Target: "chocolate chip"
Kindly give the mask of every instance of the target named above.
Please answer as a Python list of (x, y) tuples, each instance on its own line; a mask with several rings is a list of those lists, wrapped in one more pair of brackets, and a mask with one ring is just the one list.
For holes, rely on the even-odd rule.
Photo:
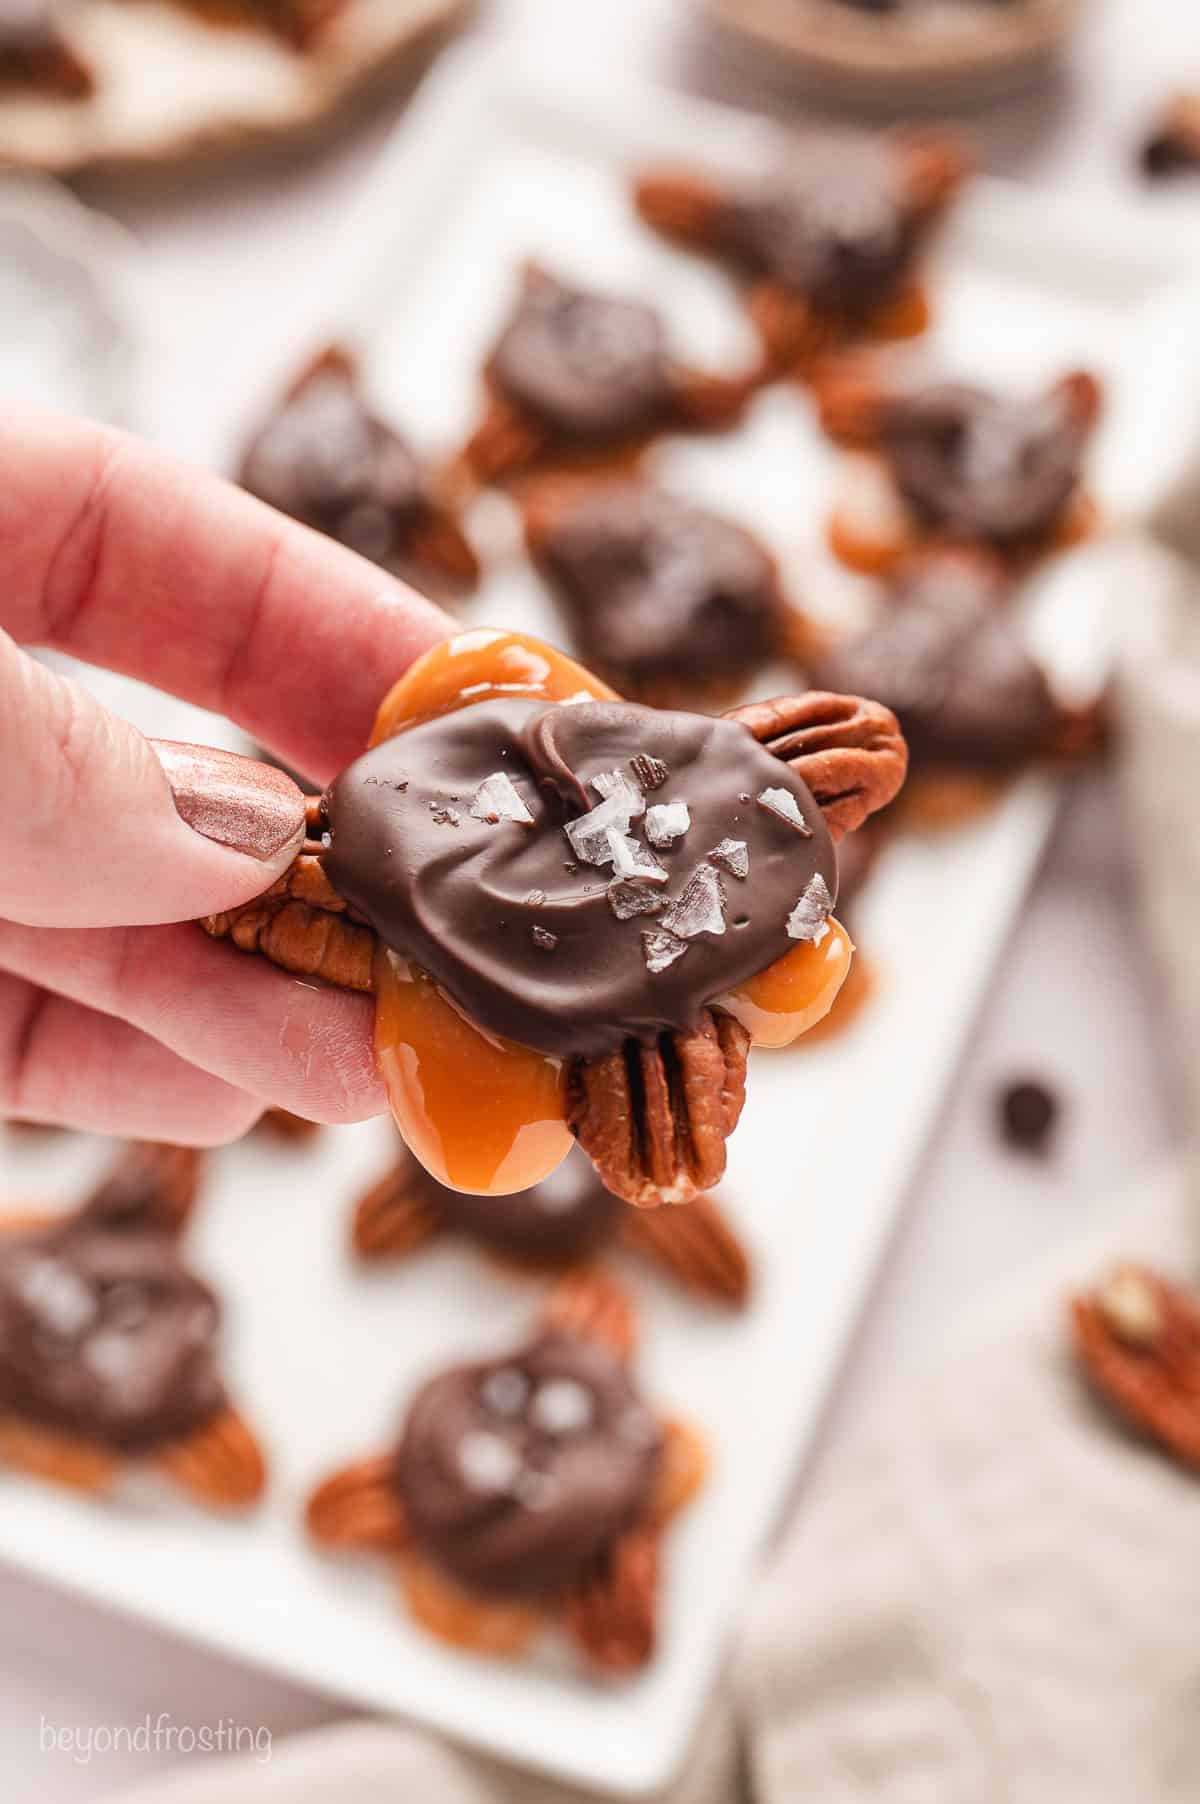
[(1047, 1155), (1061, 1108), (1058, 1097), (1046, 1084), (1034, 1077), (1010, 1082), (1000, 1092), (997, 1101), (997, 1118), (1002, 1138), (1010, 1148), (1041, 1157)]

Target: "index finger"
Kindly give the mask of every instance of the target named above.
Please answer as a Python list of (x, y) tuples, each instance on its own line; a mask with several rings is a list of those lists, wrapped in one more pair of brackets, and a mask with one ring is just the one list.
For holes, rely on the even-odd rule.
[(21, 643), (47, 646), (133, 676), (229, 717), (294, 765), (323, 782), (364, 749), (379, 700), (414, 658), (453, 629), (442, 610), (361, 558), (278, 514), (223, 481), (118, 432), (81, 421), (14, 408), (0, 417), (0, 623)]

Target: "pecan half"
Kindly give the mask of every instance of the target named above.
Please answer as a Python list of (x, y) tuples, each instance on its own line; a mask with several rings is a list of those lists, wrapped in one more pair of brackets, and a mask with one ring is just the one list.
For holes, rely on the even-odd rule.
[(655, 1650), (659, 1564), (659, 1537), (655, 1528), (643, 1527), (630, 1531), (568, 1594), (564, 1602), (565, 1627), (573, 1642), (595, 1668), (615, 1676), (644, 1667)]
[(0, 1416), (0, 1465), (8, 1465), (28, 1475), (89, 1493), (98, 1493), (110, 1488), (121, 1468), (118, 1456), (98, 1444), (12, 1416)]
[(298, 975), (318, 977), (335, 986), (369, 994), (373, 986), (372, 966), (377, 943), (373, 931), (356, 917), (325, 878), (318, 853), (305, 849), (277, 882), (259, 898), (234, 910), (206, 918), (202, 924), (211, 937), (231, 939), (240, 950), (260, 953), (276, 965)]
[(838, 444), (863, 448), (877, 445), (887, 416), (891, 395), (878, 353), (847, 351), (825, 359), (813, 370), (811, 378), (812, 395), (822, 430)]
[(411, 1183), (407, 1161), (402, 1161), (362, 1195), (355, 1208), (352, 1227), (352, 1243), (359, 1256), (369, 1259), (406, 1257), (439, 1233), (443, 1224), (436, 1206)]
[(156, 1455), (159, 1468), (176, 1483), (189, 1491), (196, 1500), (216, 1508), (246, 1507), (258, 1501), (266, 1484), (266, 1465), (260, 1445), (246, 1422), (233, 1409), (227, 1408), (186, 1438), (168, 1444)]
[(623, 1246), (652, 1260), (685, 1287), (708, 1298), (735, 1308), (743, 1307), (749, 1295), (751, 1276), (749, 1256), (728, 1220), (711, 1197), (699, 1194), (685, 1210), (640, 1209), (624, 1213), (618, 1230)]
[(686, 1422), (674, 1418), (662, 1421), (663, 1449), (658, 1472), (647, 1510), (648, 1519), (653, 1526), (662, 1527), (685, 1509), (703, 1486), (710, 1465), (707, 1444), (699, 1431)]
[(256, 1131), (281, 1141), (302, 1142), (310, 1140), (320, 1132), (320, 1124), (281, 1108), (268, 1108), (263, 1114), (256, 1125)]
[(306, 1509), (306, 1524), (311, 1537), (323, 1546), (334, 1548), (397, 1551), (409, 1544), (409, 1528), (405, 1511), (392, 1480), (393, 1457), (390, 1453), (359, 1461), (332, 1474), (311, 1496)]
[(1074, 1346), (1086, 1375), (1101, 1395), (1134, 1427), (1161, 1444), (1183, 1464), (1200, 1470), (1200, 1305), (1181, 1289), (1145, 1267), (1130, 1264), (1117, 1267), (1093, 1292), (1070, 1303)]
[(427, 1559), (413, 1554), (402, 1561), (401, 1582), (404, 1597), (413, 1616), (431, 1634), (450, 1645), (468, 1651), (495, 1656), (513, 1656), (523, 1651), (542, 1626), (543, 1614), (535, 1605), (486, 1598), (462, 1589)]
[(908, 767), (907, 747), (894, 713), (880, 704), (857, 697), (810, 691), (805, 695), (755, 702), (729, 711), (726, 717), (741, 722), (763, 746), (787, 763), (807, 785), (820, 807), (835, 840), (856, 828), (869, 815), (887, 806), (900, 791)]
[(560, 1280), (548, 1298), (541, 1320), (542, 1330), (599, 1342), (624, 1362), (632, 1357), (636, 1339), (636, 1321), (632, 1303), (624, 1289), (612, 1278), (597, 1268), (572, 1273)]
[(644, 221), (661, 234), (687, 246), (707, 248), (713, 245), (719, 233), (726, 206), (725, 189), (711, 177), (690, 169), (659, 168), (647, 171), (635, 179), (633, 190), (634, 206)]
[(742, 1111), (750, 1035), (733, 1017), (708, 1011), (701, 1027), (691, 1034), (662, 1034), (651, 1047), (631, 1039), (613, 1053), (595, 1059), (573, 1061), (568, 1072), (566, 1121), (609, 1189), (637, 1208), (685, 1202), (717, 1183), (725, 1170), (725, 1144)]
[(207, 1155), (197, 1149), (147, 1142), (130, 1144), (111, 1171), (82, 1206), (84, 1214), (111, 1227), (157, 1225), (171, 1233), (179, 1233), (187, 1221), (197, 1197)]

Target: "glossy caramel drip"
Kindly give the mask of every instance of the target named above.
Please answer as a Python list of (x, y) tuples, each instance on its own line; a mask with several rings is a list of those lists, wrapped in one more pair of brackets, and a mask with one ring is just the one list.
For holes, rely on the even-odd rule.
[[(423, 971), (383, 948), (376, 958), (376, 1055), (398, 1128), (411, 1150), (439, 1181), (456, 1189), (485, 1194), (511, 1194), (541, 1181), (557, 1167), (573, 1143), (565, 1122), (565, 1074), (561, 1060), (489, 1034), (470, 1021)], [(614, 693), (573, 660), (527, 636), (480, 628), (462, 634), (431, 649), (390, 691), (379, 711), (370, 743), (374, 746), (414, 724), (499, 696), (529, 696), (555, 702), (586, 695), (608, 700)], [(846, 931), (831, 917), (814, 943), (803, 943), (718, 1003), (747, 1027), (757, 1045), (776, 1047), (788, 1044), (827, 1014), (848, 971), (853, 949)]]
[(556, 703), (583, 695), (600, 699), (617, 699), (614, 691), (566, 655), (526, 635), (480, 627), (457, 635), (433, 647), (390, 689), (377, 714), (370, 742), (373, 747), (409, 726), (490, 699), (506, 696), (526, 696)]
[[(564, 1075), (561, 1061), (485, 1033), (468, 1020), (427, 976), (394, 954), (381, 950), (376, 961), (376, 1056), (399, 1130), (411, 1150), (439, 1181), (459, 1190), (500, 1195), (517, 1192), (543, 1180), (560, 1164), (573, 1142), (565, 1124)], [(501, 695), (526, 695), (553, 702), (584, 694), (607, 700), (613, 692), (564, 654), (522, 635), (483, 628), (465, 632), (433, 648), (392, 688), (379, 710), (371, 740), (373, 746), (416, 723)]]
[(411, 1151), (440, 1182), (457, 1190), (502, 1195), (524, 1190), (553, 1173), (573, 1144), (565, 1122), (565, 1077), (561, 1061), (485, 1034), (462, 1015), (426, 975), (383, 948), (376, 961), (376, 1056), (397, 1124)]
[(815, 941), (802, 942), (760, 974), (719, 1000), (718, 1006), (730, 1013), (751, 1033), (754, 1045), (776, 1049), (787, 1046), (828, 1015), (849, 971), (855, 949), (845, 929), (832, 915), (825, 921)]

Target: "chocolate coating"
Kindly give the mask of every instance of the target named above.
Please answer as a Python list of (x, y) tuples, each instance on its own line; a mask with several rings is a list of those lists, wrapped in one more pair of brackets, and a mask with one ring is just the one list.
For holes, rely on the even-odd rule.
[(225, 1407), (225, 1393), (214, 1362), (219, 1309), (213, 1292), (181, 1265), (166, 1234), (109, 1228), (78, 1218), (39, 1232), (15, 1234), (0, 1239), (0, 1410), (128, 1454), (142, 1453), (190, 1433)]
[(1078, 486), (1088, 427), (1073, 416), (1064, 393), (1055, 388), (1034, 399), (1011, 400), (967, 385), (935, 385), (894, 401), (887, 410), (882, 437), (897, 486), (906, 501), (927, 525), (968, 538), (1006, 545), (1041, 535), (1050, 529)]
[(448, 1231), (466, 1238), (500, 1257), (543, 1266), (567, 1266), (589, 1257), (611, 1238), (624, 1205), (601, 1184), (590, 1161), (576, 1150), (552, 1176), (522, 1192), (508, 1196), (467, 1193), (444, 1187), (413, 1158), (406, 1161), (404, 1181), (434, 1207)]
[(791, 155), (762, 181), (739, 192), (727, 203), (721, 233), (730, 251), (754, 274), (777, 282), (835, 314), (858, 318), (875, 312), (905, 284), (922, 237), (921, 223), (904, 194), (903, 168), (894, 145), (882, 134), (838, 130), (806, 132), (797, 137)]
[(662, 1430), (617, 1359), (599, 1344), (548, 1334), (506, 1358), (455, 1368), (434, 1378), (419, 1392), (409, 1411), (393, 1473), (415, 1540), (450, 1576), (471, 1590), (508, 1599), (538, 1599), (561, 1593), (635, 1522), (644, 1507), (661, 1458)]
[[(836, 894), (836, 859), (821, 813), (804, 783), (736, 722), (599, 700), (555, 705), (516, 698), (489, 700), (410, 728), (368, 752), (338, 778), (325, 798), (330, 841), (324, 862), (333, 887), (365, 916), (387, 946), (421, 966), (484, 1029), (556, 1056), (589, 1056), (612, 1050), (630, 1036), (650, 1041), (662, 1030), (693, 1031), (708, 1003), (770, 965), (794, 945), (787, 918), (815, 877), (822, 879), (829, 907)], [(671, 845), (653, 847), (668, 881), (630, 886), (653, 911), (619, 919), (609, 893), (613, 870), (579, 860), (564, 829), (599, 800), (591, 781), (613, 771), (629, 776), (638, 753), (662, 760), (669, 774), (648, 803), (686, 802), (691, 824)], [(476, 819), (471, 811), (480, 784), (502, 771), (532, 816), (530, 823)], [(724, 932), (694, 931), (690, 908), (682, 922), (672, 908), (698, 869), (701, 883), (722, 899)], [(747, 880), (717, 874), (706, 855), (728, 837), (745, 843), (750, 863)], [(642, 936), (679, 924), (681, 952), (663, 969), (651, 970)], [(755, 799), (769, 789), (791, 795), (808, 830), (807, 835)], [(638, 850), (648, 850), (635, 819)]]
[(260, 499), (385, 567), (402, 557), (410, 530), (428, 506), (421, 466), (407, 442), (370, 410), (359, 388), (352, 360), (335, 350), (317, 361), (258, 431), (245, 452), (240, 478), (242, 486)]
[(811, 674), (820, 686), (872, 695), (895, 711), (908, 742), (912, 767), (946, 766), (1004, 772), (1048, 753), (1061, 715), (1042, 668), (1032, 658), (1007, 611), (997, 601), (1003, 591), (988, 564), (952, 554), (921, 559), (901, 580), (881, 617), (864, 634), (830, 651)]
[(606, 487), (587, 495), (555, 521), (534, 549), (539, 566), (569, 621), (576, 648), (585, 663), (608, 674), (616, 687), (628, 693), (663, 688), (702, 690), (717, 680), (732, 688), (771, 658), (779, 643), (781, 606), (773, 560), (749, 533), (718, 515), (691, 505), (648, 484), (632, 482)]
[(653, 308), (641, 302), (587, 291), (563, 283), (540, 269), (527, 272), (519, 301), (491, 356), (488, 370), (501, 391), (550, 429), (576, 441), (604, 440), (638, 434), (660, 426), (672, 405), (673, 388), (663, 321)]

